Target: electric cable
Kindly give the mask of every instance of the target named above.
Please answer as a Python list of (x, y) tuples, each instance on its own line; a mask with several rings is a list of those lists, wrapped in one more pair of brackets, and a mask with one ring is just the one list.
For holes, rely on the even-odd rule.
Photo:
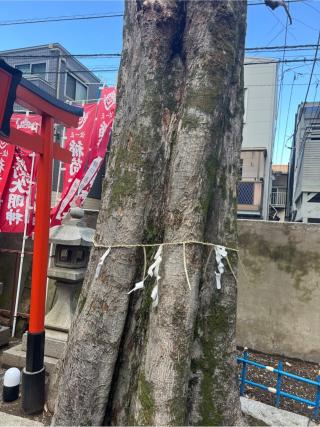
[(286, 145), (286, 138), (288, 123), (291, 106), (291, 105), (293, 90), (296, 78), (296, 74), (294, 73), (293, 81), (292, 81), (290, 93), (289, 100), (287, 115), (285, 128), (284, 137), (281, 154), (280, 160), (280, 164), (282, 164), (284, 152), (284, 149)]
[[(279, 120), (277, 120), (276, 125), (275, 133), (280, 132), (281, 125), (282, 105), (281, 101), (282, 101), (283, 84), (284, 74), (284, 62), (286, 52), (285, 47), (287, 43), (287, 37), (288, 31), (289, 19), (287, 15), (286, 23), (283, 54), (282, 59), (281, 69), (280, 86), (278, 101), (277, 108), (277, 114), (279, 110)], [(277, 158), (279, 146), (278, 140), (277, 138), (276, 151), (275, 149), (276, 158)], [(277, 125), (279, 122), (279, 128)]]
[[(31, 59), (45, 58), (47, 59), (60, 57), (61, 58), (67, 58), (71, 57), (80, 58), (117, 58), (121, 57), (121, 53), (117, 52), (112, 52), (86, 53), (70, 54), (48, 55), (43, 55), (37, 54), (33, 55), (19, 54), (6, 54), (7, 51), (1, 51), (0, 55), (2, 54), (7, 58), (15, 59), (18, 58), (27, 58), (25, 59), (33, 58)], [(313, 44), (309, 43), (310, 44), (284, 45), (264, 46), (260, 46), (246, 47), (245, 50), (248, 51), (273, 51), (283, 51), (284, 48), (287, 51), (297, 51), (314, 50), (317, 48), (317, 44)]]
[[(23, 19), (17, 20), (1, 21), (0, 26), (10, 26), (19, 25), (34, 24), (56, 22), (84, 20), (102, 19), (122, 17), (125, 15), (121, 12), (105, 12), (107, 13), (99, 14), (75, 15), (65, 16), (47, 17), (41, 18)], [(265, 2), (257, 2), (255, 3), (248, 3), (248, 6), (259, 6), (264, 5), (265, 7)], [(286, 2), (287, 4), (294, 3), (302, 3), (303, 0), (287, 0)]]
[(61, 16), (54, 17), (38, 18), (18, 20), (4, 21), (0, 22), (0, 26), (10, 26), (17, 25), (34, 24), (43, 23), (58, 22), (69, 21), (82, 20), (103, 19), (110, 18), (123, 17), (123, 13), (117, 12), (119, 13), (107, 13), (99, 15), (100, 14), (88, 15), (83, 15)]
[[(320, 61), (320, 58), (312, 59), (305, 58), (303, 59), (291, 59), (289, 60), (285, 59), (284, 61), (280, 60), (276, 60), (268, 61), (262, 60), (258, 62), (257, 61), (249, 62), (244, 63), (245, 66), (258, 65), (276, 64), (287, 63), (298, 63), (302, 62), (306, 64), (310, 62), (314, 63)], [(98, 69), (77, 70), (69, 69), (65, 71), (54, 71), (38, 72), (34, 75), (58, 74), (73, 73), (83, 73), (106, 72), (117, 72), (119, 68), (96, 68)]]

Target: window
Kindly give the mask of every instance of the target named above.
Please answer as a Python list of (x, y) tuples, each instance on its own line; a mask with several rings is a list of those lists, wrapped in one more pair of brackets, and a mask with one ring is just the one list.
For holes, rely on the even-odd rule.
[(304, 107), (304, 111), (306, 118), (312, 118), (319, 117), (319, 113), (320, 111), (319, 106), (311, 106), (309, 107)]
[(21, 65), (17, 65), (14, 67), (18, 69), (24, 74), (30, 74), (30, 64), (22, 64)]
[(252, 182), (240, 182), (238, 188), (238, 204), (253, 205), (254, 203), (254, 183)]
[(74, 100), (86, 100), (87, 98), (87, 87), (74, 77), (70, 74), (68, 72), (66, 82), (66, 88), (65, 92), (66, 96)]
[(316, 193), (313, 197), (308, 200), (308, 202), (313, 203), (320, 203), (320, 193)]
[(308, 218), (307, 221), (309, 223), (320, 223), (320, 218)]
[(15, 68), (19, 69), (23, 74), (33, 75), (37, 75), (42, 78), (45, 79), (46, 71), (46, 63), (35, 63), (31, 64), (20, 64), (15, 66)]
[(39, 75), (40, 77), (44, 77), (46, 72), (46, 63), (39, 63), (37, 64), (31, 64), (31, 74), (34, 75)]

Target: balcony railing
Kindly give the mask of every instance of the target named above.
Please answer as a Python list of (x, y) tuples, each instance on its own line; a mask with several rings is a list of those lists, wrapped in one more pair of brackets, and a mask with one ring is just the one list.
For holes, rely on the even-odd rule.
[(287, 195), (285, 191), (278, 191), (276, 192), (272, 192), (271, 197), (271, 205), (275, 206), (276, 207), (285, 207), (286, 205), (286, 197)]
[(259, 181), (258, 182), (252, 181), (240, 181), (238, 187), (238, 213), (244, 212), (253, 213), (261, 213), (262, 207), (262, 199), (263, 183)]

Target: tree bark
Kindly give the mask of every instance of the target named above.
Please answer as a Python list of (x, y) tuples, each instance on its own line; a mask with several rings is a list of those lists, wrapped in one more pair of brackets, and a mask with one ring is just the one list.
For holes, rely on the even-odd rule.
[[(242, 68), (244, 49), (246, 3), (241, 1), (216, 1), (138, 0), (126, 2), (123, 50), (117, 96), (117, 107), (112, 146), (101, 210), (99, 214), (95, 240), (102, 245), (196, 241), (205, 241), (236, 247), (236, 186), (242, 134), (243, 100)], [(53, 424), (60, 425), (186, 425), (237, 425), (242, 422), (236, 376), (235, 343), (236, 284), (232, 272), (227, 270), (223, 277), (221, 290), (216, 289), (214, 255), (208, 263), (208, 247), (196, 244), (163, 246), (163, 259), (160, 270), (159, 303), (155, 309), (151, 305), (152, 280), (147, 280), (145, 290), (126, 295), (143, 273), (143, 253), (141, 248), (113, 248), (104, 263), (99, 277), (94, 279), (95, 269), (104, 249), (93, 247), (85, 281), (69, 337), (68, 345), (59, 373), (59, 388)], [(150, 263), (155, 249), (147, 249), (147, 258)], [(231, 263), (236, 271), (236, 258), (229, 253)], [(186, 279), (186, 268), (191, 287), (190, 291)]]

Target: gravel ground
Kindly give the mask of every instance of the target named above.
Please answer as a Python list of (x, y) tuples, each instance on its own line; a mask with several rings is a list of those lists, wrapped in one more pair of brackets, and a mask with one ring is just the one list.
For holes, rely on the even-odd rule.
[[(311, 363), (279, 356), (265, 354), (248, 350), (249, 358), (254, 361), (268, 366), (277, 367), (279, 360), (283, 361), (283, 370), (315, 381), (320, 369), (318, 364)], [(281, 390), (315, 402), (316, 387), (293, 379), (282, 377), (282, 383)], [(248, 365), (247, 379), (272, 387), (276, 387), (277, 375), (269, 371)], [(306, 405), (290, 399), (282, 397), (280, 403), (280, 408), (289, 411), (312, 418), (313, 408)], [(275, 406), (275, 395), (257, 388), (246, 385), (245, 393), (246, 397), (274, 406)], [(243, 356), (243, 350), (238, 349), (238, 356)], [(315, 421), (320, 424), (320, 419), (319, 415)], [(242, 364), (239, 364), (239, 373), (241, 372)]]
[[(20, 393), (19, 397), (16, 401), (7, 403), (8, 402), (3, 402), (2, 396), (3, 384), (3, 380), (4, 374), (7, 368), (0, 367), (0, 388), (1, 392), (0, 407), (0, 412), (4, 412), (13, 415), (18, 416), (43, 423), (45, 425), (50, 425), (50, 423), (52, 416), (48, 411), (44, 411), (43, 413), (35, 415), (29, 416), (25, 414), (21, 407), (21, 385), (20, 388)], [(20, 339), (16, 341), (11, 339), (10, 346), (20, 343)], [(1, 357), (2, 351), (6, 350), (9, 347), (0, 347), (0, 359)]]
[[(294, 374), (315, 380), (320, 368), (318, 364), (311, 363), (279, 356), (270, 355), (248, 350), (249, 358), (253, 360), (268, 366), (277, 367), (279, 360), (283, 361), (283, 369)], [(50, 425), (52, 415), (46, 410), (41, 414), (30, 416), (25, 415), (21, 407), (21, 395), (17, 401), (9, 403), (3, 402), (1, 395), (0, 404), (0, 411), (10, 414), (27, 418), (41, 422), (45, 425)], [(283, 377), (282, 382), (282, 390), (313, 401), (315, 400), (315, 387), (298, 381)], [(250, 366), (248, 368), (247, 379), (272, 387), (276, 386), (277, 375), (265, 370)], [(291, 399), (281, 398), (280, 408), (289, 411), (312, 418), (313, 409), (304, 404), (295, 401)], [(245, 393), (246, 397), (274, 406), (275, 406), (275, 396), (268, 392), (250, 386), (246, 386)], [(5, 372), (5, 368), (0, 368), (0, 388), (2, 396), (3, 378)], [(243, 350), (239, 348), (237, 356), (242, 356)], [(316, 422), (320, 424), (320, 416), (318, 416)], [(7, 348), (3, 347), (0, 350), (0, 358), (2, 351)], [(239, 372), (240, 374), (242, 365), (239, 363)], [(16, 344), (14, 341), (9, 344), (12, 345)]]

